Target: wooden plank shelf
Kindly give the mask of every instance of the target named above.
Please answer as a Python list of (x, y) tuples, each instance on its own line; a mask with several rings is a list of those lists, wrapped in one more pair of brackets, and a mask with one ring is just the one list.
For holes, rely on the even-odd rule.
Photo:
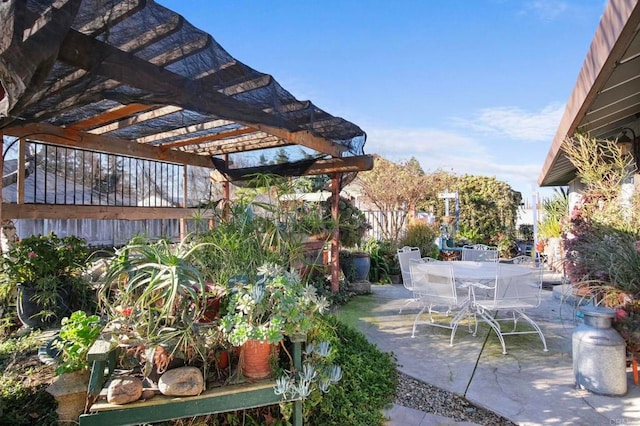
[[(144, 424), (171, 420), (181, 418), (220, 413), (277, 404), (284, 401), (291, 401), (296, 405), (292, 419), (292, 423), (297, 426), (301, 426), (301, 399), (285, 398), (274, 393), (275, 380), (267, 379), (259, 381), (212, 387), (195, 396), (180, 397), (157, 395), (150, 399), (137, 401), (122, 405), (111, 404), (105, 401), (106, 391), (103, 387), (114, 371), (115, 357), (115, 346), (99, 340), (92, 348), (89, 358), (92, 362), (92, 368), (89, 386), (89, 395), (96, 399), (87, 412), (79, 417), (79, 426), (108, 426)], [(301, 342), (294, 342), (294, 363), (299, 367), (301, 354)]]
[(89, 414), (80, 415), (80, 425), (110, 426), (115, 425), (128, 425), (167, 421), (173, 419), (225, 412), (276, 404), (283, 401), (283, 397), (274, 393), (275, 380), (265, 380), (259, 382), (234, 385), (228, 385), (207, 390), (197, 396), (183, 397), (174, 397), (159, 395), (145, 401), (139, 401), (123, 405), (110, 404), (105, 401), (96, 402), (91, 406)]

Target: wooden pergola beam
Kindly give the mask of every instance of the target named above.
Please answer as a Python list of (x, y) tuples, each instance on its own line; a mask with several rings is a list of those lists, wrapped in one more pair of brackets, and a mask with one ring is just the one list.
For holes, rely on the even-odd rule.
[(47, 142), (58, 145), (91, 150), (101, 152), (123, 155), (133, 157), (208, 168), (214, 168), (209, 157), (175, 150), (169, 150), (144, 144), (139, 144), (112, 137), (81, 132), (74, 129), (63, 128), (44, 123), (31, 123), (2, 129), (6, 135), (27, 138), (43, 142)]
[(260, 132), (260, 136), (254, 136), (255, 134), (248, 135), (247, 137), (241, 137), (236, 139), (231, 142), (227, 143), (224, 140), (217, 144), (213, 147), (206, 143), (201, 144), (202, 150), (213, 155), (228, 154), (232, 154), (240, 152), (246, 152), (271, 148), (277, 148), (292, 145), (291, 143), (277, 137)]
[(70, 129), (84, 130), (96, 127), (104, 124), (109, 123), (124, 117), (155, 108), (155, 105), (145, 105), (136, 103), (123, 106), (119, 106), (106, 111), (98, 115), (76, 122), (66, 127)]
[[(340, 157), (346, 148), (330, 140), (313, 135), (307, 131), (294, 132), (283, 129), (285, 123), (278, 117), (256, 109), (214, 90), (198, 81), (186, 78), (101, 42), (74, 30), (70, 29), (60, 49), (58, 59), (68, 64), (91, 71), (106, 77), (155, 94), (153, 101), (157, 103), (173, 104), (205, 114), (218, 115), (224, 110), (226, 118), (257, 128), (273, 135), (287, 139), (292, 142), (335, 157)], [(261, 123), (255, 122), (249, 117), (253, 117)]]
[(206, 211), (201, 209), (172, 207), (130, 207), (77, 205), (72, 208), (68, 205), (50, 204), (26, 204), (2, 203), (0, 207), (2, 220), (9, 219), (86, 219), (107, 220), (111, 219), (122, 220), (172, 219), (186, 219), (196, 217), (209, 217)]
[(186, 139), (178, 141), (161, 144), (163, 148), (173, 148), (197, 144), (205, 142), (210, 142), (243, 135), (250, 133), (256, 132), (256, 129), (249, 127), (242, 128), (210, 135)]
[(109, 124), (89, 130), (90, 133), (95, 134), (102, 134), (132, 126), (167, 115), (183, 110), (182, 108), (174, 106), (166, 106), (153, 109), (123, 120), (113, 122)]
[(235, 124), (235, 122), (222, 119), (217, 119), (209, 121), (195, 124), (163, 132), (153, 134), (135, 139), (134, 142), (143, 143), (148, 143), (160, 141), (169, 138), (189, 135), (191, 133), (215, 129), (221, 127), (229, 126)]

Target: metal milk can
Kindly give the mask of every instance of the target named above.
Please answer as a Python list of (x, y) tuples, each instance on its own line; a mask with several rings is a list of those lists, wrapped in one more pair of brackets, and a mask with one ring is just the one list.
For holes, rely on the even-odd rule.
[(588, 390), (597, 394), (615, 396), (625, 395), (627, 391), (626, 352), (626, 345), (624, 340), (616, 330), (610, 327), (612, 320), (615, 316), (615, 310), (607, 308), (592, 306), (586, 306), (579, 309), (584, 315), (584, 324), (577, 327), (572, 333), (573, 371), (577, 387)]

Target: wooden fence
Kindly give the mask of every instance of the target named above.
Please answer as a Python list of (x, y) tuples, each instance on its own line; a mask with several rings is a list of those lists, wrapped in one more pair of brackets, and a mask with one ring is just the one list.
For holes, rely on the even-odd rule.
[[(66, 219), (18, 219), (14, 221), (18, 237), (23, 238), (33, 235), (46, 234), (53, 232), (60, 237), (74, 235), (86, 239), (90, 246), (97, 247), (118, 247), (124, 245), (134, 236), (141, 235), (153, 240), (161, 238), (169, 238), (178, 242), (180, 235), (180, 226), (179, 219), (120, 220)], [(399, 212), (370, 211), (363, 211), (371, 227), (366, 233), (365, 238), (383, 239), (385, 234), (384, 230), (392, 221), (391, 216)], [(204, 225), (194, 220), (186, 220), (187, 232), (193, 231)], [(402, 228), (401, 234), (406, 231), (406, 222)]]

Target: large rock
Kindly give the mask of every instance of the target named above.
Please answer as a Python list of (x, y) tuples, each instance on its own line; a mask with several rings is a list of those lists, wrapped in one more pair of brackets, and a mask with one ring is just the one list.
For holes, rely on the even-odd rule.
[(126, 404), (138, 400), (142, 395), (143, 389), (143, 385), (141, 380), (135, 377), (125, 376), (113, 380), (109, 385), (107, 393), (107, 401), (112, 404), (119, 404), (117, 405)]
[(195, 367), (181, 367), (166, 371), (160, 378), (158, 383), (158, 387), (161, 393), (165, 395), (176, 396), (192, 396), (200, 394), (204, 388), (204, 380), (201, 371)]

